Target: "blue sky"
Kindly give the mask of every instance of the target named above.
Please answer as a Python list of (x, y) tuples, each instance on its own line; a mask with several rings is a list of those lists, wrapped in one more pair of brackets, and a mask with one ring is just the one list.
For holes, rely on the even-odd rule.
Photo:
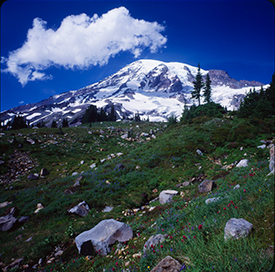
[(268, 0), (248, 1), (229, 1), (225, 0), (215, 1), (129, 1), (57, 1), (30, 1), (8, 0), (1, 7), (1, 111), (25, 104), (37, 102), (47, 98), (52, 95), (71, 90), (76, 90), (98, 81), (114, 73), (128, 64), (139, 59), (153, 59), (169, 62), (181, 62), (195, 66), (199, 63), (203, 69), (220, 69), (228, 72), (230, 76), (238, 80), (256, 80), (265, 84), (270, 83), (274, 68), (274, 10), (272, 4)]

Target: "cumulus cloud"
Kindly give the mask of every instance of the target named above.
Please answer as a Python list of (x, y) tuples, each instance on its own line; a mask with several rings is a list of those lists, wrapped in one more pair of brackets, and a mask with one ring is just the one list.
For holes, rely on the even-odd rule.
[(8, 58), (1, 57), (1, 62), (6, 64), (6, 68), (3, 72), (9, 72), (13, 74), (23, 86), (29, 81), (50, 79), (52, 75), (48, 75), (42, 71), (52, 66), (63, 67), (67, 69), (86, 69), (91, 66), (96, 65), (106, 65), (110, 58), (123, 51), (130, 51), (137, 58), (145, 48), (149, 48), (152, 53), (157, 52), (166, 43), (167, 39), (160, 33), (164, 31), (164, 27), (156, 22), (150, 22), (133, 18), (125, 7), (121, 7), (109, 11), (100, 17), (96, 14), (91, 17), (85, 14), (73, 15), (64, 18), (59, 28), (55, 30), (50, 28), (47, 29), (46, 22), (39, 18), (33, 19), (33, 27), (27, 31), (27, 38), (22, 47), (14, 51), (10, 52)]

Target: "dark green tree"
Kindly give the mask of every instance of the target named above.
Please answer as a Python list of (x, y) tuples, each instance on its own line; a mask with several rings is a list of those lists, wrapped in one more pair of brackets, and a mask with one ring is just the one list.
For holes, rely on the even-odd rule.
[(29, 127), (27, 125), (24, 117), (19, 115), (16, 115), (14, 118), (12, 123), (11, 126), (12, 129), (20, 129)]
[(191, 91), (192, 98), (194, 98), (198, 100), (199, 105), (200, 105), (201, 89), (202, 89), (204, 85), (202, 75), (200, 71), (200, 64), (198, 64), (198, 70), (197, 74), (195, 78), (195, 81), (193, 81), (194, 88), (193, 91)]
[(97, 120), (97, 107), (95, 105), (91, 105), (86, 109), (85, 113), (82, 118), (82, 123), (89, 123), (96, 122)]
[(140, 121), (140, 116), (138, 112), (137, 112), (134, 117), (134, 119), (136, 122), (140, 122), (141, 120)]
[(207, 74), (206, 79), (206, 80), (203, 93), (204, 99), (205, 102), (208, 103), (211, 101), (211, 81), (209, 75), (210, 74)]
[(111, 107), (111, 112), (108, 119), (110, 121), (116, 121), (116, 114), (115, 109), (113, 104)]
[(62, 127), (69, 127), (68, 119), (66, 118), (65, 117), (62, 121)]
[(53, 119), (51, 126), (51, 128), (57, 128), (57, 122), (54, 120)]

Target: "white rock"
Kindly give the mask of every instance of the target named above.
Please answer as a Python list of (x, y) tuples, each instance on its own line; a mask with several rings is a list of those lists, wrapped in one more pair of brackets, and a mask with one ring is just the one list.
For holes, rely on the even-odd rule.
[(238, 183), (233, 189), (233, 190), (241, 188), (240, 187), (240, 185)]
[(244, 159), (240, 161), (236, 166), (237, 167), (247, 167), (248, 165), (249, 160), (248, 159)]
[(159, 196), (159, 200), (160, 204), (170, 203), (171, 202), (174, 195), (178, 194), (178, 191), (172, 190), (165, 190), (161, 192)]
[(96, 167), (96, 163), (92, 163), (94, 164), (90, 165), (90, 168), (95, 168)]
[(267, 146), (264, 144), (262, 145), (256, 147), (262, 149), (263, 149)]
[(220, 201), (220, 197), (215, 198), (214, 196), (214, 198), (210, 198), (205, 200), (206, 205), (207, 204), (218, 201), (219, 199)]

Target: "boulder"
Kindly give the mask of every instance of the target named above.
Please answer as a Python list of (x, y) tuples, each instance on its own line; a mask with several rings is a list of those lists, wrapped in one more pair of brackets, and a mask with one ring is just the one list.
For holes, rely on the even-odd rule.
[(130, 226), (129, 226), (124, 223), (117, 221), (113, 219), (106, 219), (97, 224), (95, 227), (78, 235), (75, 239), (76, 245), (80, 254), (85, 255), (93, 255), (94, 251), (100, 252), (99, 253), (104, 256), (107, 255), (110, 250), (108, 245), (111, 245), (117, 241), (120, 242), (124, 242), (129, 240), (133, 237), (133, 232)]
[(248, 165), (248, 161), (249, 163), (248, 159), (244, 159), (242, 160), (235, 166), (239, 168), (240, 167), (247, 167)]
[(8, 214), (8, 215), (0, 217), (0, 231), (7, 231), (11, 230), (14, 225), (15, 223), (16, 225), (17, 220), (12, 214)]
[(165, 190), (161, 192), (159, 196), (159, 200), (160, 204), (170, 203), (171, 202), (174, 195), (178, 194), (178, 191), (174, 190)]
[(69, 213), (73, 213), (79, 215), (83, 217), (87, 215), (90, 210), (88, 204), (84, 201), (80, 202), (79, 204), (68, 210)]
[(182, 266), (181, 265), (179, 262), (170, 256), (167, 256), (158, 263), (151, 271), (152, 272), (176, 272), (181, 271)]
[(215, 184), (212, 180), (204, 180), (198, 187), (200, 193), (204, 193), (208, 192), (212, 190)]
[(164, 241), (165, 240), (165, 236), (161, 234), (156, 234), (158, 235), (152, 235), (147, 241), (144, 246), (143, 250), (144, 252), (149, 249), (153, 246), (155, 246), (160, 243)]
[(230, 238), (234, 239), (238, 239), (244, 237), (246, 237), (252, 229), (253, 227), (253, 225), (249, 222), (241, 218), (240, 219), (232, 218), (226, 223), (224, 231), (224, 239), (226, 240)]

